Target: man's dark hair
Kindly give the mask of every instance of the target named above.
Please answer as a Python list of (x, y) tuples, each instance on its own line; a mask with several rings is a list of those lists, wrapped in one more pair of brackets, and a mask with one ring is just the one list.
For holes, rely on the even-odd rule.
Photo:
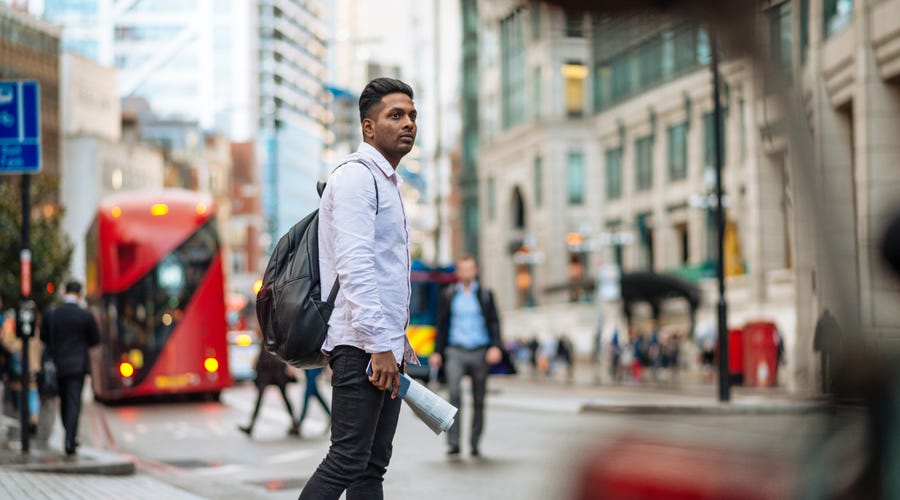
[(474, 255), (469, 253), (464, 253), (459, 256), (456, 261), (458, 263), (466, 261), (471, 261), (477, 265), (477, 261)]
[(71, 281), (65, 284), (65, 294), (80, 294), (82, 289), (82, 284), (77, 281)]
[(372, 109), (381, 103), (383, 97), (393, 93), (403, 93), (413, 99), (414, 95), (411, 87), (405, 83), (396, 79), (384, 77), (380, 77), (372, 80), (368, 83), (360, 95), (359, 102), (360, 121), (362, 122), (369, 114)]

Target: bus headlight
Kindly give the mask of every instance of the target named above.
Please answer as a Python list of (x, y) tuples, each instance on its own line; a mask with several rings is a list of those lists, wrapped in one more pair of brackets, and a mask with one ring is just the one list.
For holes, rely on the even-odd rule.
[(218, 371), (219, 367), (219, 363), (216, 358), (212, 357), (207, 357), (204, 361), (203, 365), (205, 369), (208, 373), (214, 373)]

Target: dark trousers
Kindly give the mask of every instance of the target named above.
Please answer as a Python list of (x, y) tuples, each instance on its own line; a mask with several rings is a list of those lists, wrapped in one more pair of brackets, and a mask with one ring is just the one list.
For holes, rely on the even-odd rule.
[(81, 408), (83, 387), (84, 383), (84, 375), (76, 375), (72, 376), (62, 376), (58, 377), (61, 419), (65, 432), (65, 446), (67, 451), (74, 450), (76, 443), (76, 439)]
[(472, 432), (470, 443), (473, 449), (477, 449), (479, 444), (483, 428), (484, 414), (484, 404), (489, 367), (485, 359), (487, 348), (470, 349), (448, 346), (445, 350), (445, 357), (444, 366), (451, 404), (459, 409), (459, 413), (448, 433), (448, 444), (452, 447), (458, 447), (460, 443), (460, 423), (462, 416), (461, 379), (466, 375), (470, 375), (473, 394)]
[(332, 415), (331, 446), (326, 456), (300, 494), (300, 499), (335, 500), (346, 490), (346, 500), (369, 499), (383, 499), (382, 483), (392, 452), (392, 441), (396, 428), (402, 399), (391, 399), (390, 392), (379, 390), (370, 382), (365, 371), (371, 356), (362, 350), (348, 346), (337, 346), (331, 354), (329, 362), (332, 369)]
[(318, 376), (321, 372), (321, 369), (309, 369), (305, 371), (306, 382), (305, 385), (304, 398), (301, 411), (298, 422), (298, 425), (302, 424), (306, 416), (309, 404), (311, 398), (315, 398), (321, 405), (328, 418), (331, 419), (331, 412), (327, 403), (319, 391), (316, 383)]
[[(249, 426), (252, 430), (254, 426), (259, 413), (266, 386), (258, 388), (257, 397)], [(274, 386), (279, 389), (279, 390), (289, 415), (290, 415), (292, 423), (294, 419), (293, 409), (286, 393), (286, 387), (282, 385), (283, 386)]]

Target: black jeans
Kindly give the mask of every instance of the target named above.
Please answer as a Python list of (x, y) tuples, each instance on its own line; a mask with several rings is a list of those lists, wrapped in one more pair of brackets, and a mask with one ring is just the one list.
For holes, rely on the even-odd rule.
[(74, 451), (76, 444), (76, 440), (82, 400), (81, 399), (84, 382), (84, 375), (76, 375), (72, 376), (58, 376), (58, 386), (60, 402), (60, 411), (62, 423), (65, 430), (65, 445), (66, 451)]
[(329, 362), (332, 369), (332, 415), (331, 446), (326, 456), (300, 494), (300, 499), (327, 500), (338, 499), (343, 491), (347, 491), (346, 500), (369, 499), (383, 499), (382, 483), (392, 452), (392, 441), (396, 429), (401, 403), (400, 398), (391, 399), (390, 392), (377, 389), (369, 380), (365, 371), (371, 356), (360, 349), (348, 346), (338, 346), (332, 351)]

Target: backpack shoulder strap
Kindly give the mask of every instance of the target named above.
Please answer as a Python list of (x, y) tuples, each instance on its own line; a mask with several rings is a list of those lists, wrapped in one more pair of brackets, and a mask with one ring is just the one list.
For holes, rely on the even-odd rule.
[[(375, 175), (368, 166), (363, 163), (358, 154), (354, 153), (350, 155), (333, 170), (332, 173), (339, 168), (347, 163), (356, 162), (363, 164), (369, 171), (372, 176), (376, 197), (376, 216), (379, 212), (380, 200), (377, 182)], [(336, 276), (328, 297), (327, 299), (327, 303), (333, 305), (336, 299), (340, 286), (338, 277)], [(326, 181), (319, 181), (317, 184), (317, 190), (320, 197), (321, 197), (326, 185)]]
[[(349, 156), (333, 170), (332, 173), (339, 168), (347, 163), (356, 162), (361, 163), (365, 165), (356, 153), (354, 153)], [(373, 179), (373, 183), (375, 188), (376, 198), (376, 215), (378, 214), (380, 202), (379, 191), (375, 177), (375, 175), (370, 169)], [(322, 196), (327, 182), (325, 181), (317, 181), (317, 190), (320, 197)], [(368, 168), (367, 164), (365, 168)]]

